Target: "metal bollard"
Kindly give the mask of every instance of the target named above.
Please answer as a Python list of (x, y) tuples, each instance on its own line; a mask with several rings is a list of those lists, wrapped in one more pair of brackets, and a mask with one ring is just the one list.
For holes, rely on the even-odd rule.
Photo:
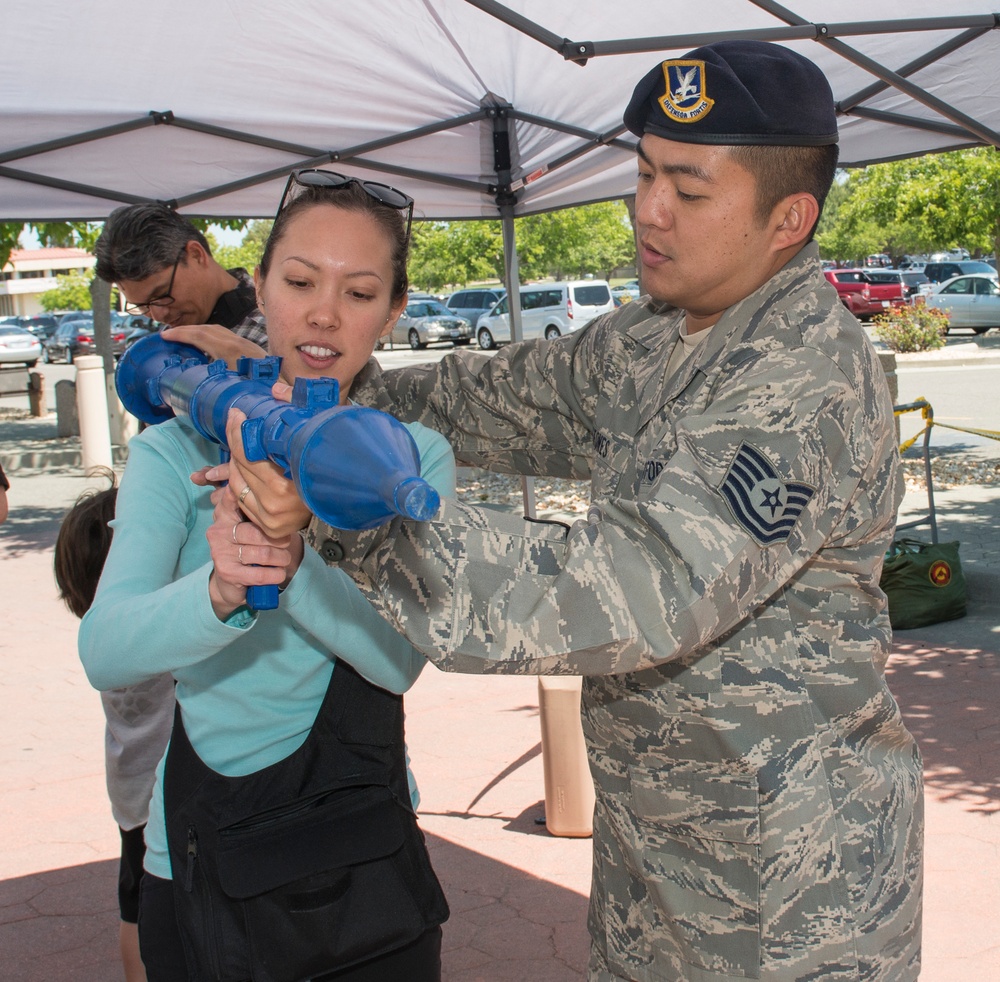
[(47, 408), (45, 402), (44, 375), (38, 372), (29, 373), (28, 392), (30, 412), (33, 417), (41, 417), (47, 415)]
[(538, 680), (538, 687), (545, 794), (545, 817), (547, 830), (554, 836), (585, 837), (592, 835), (595, 792), (588, 761), (580, 714), (582, 679), (577, 676), (541, 676)]
[(61, 379), (55, 383), (55, 397), (57, 421), (57, 437), (62, 438), (79, 436), (80, 432), (76, 398), (76, 382), (69, 379)]
[(113, 465), (106, 382), (103, 357), (94, 355), (78, 357), (75, 362), (77, 369), (76, 389), (81, 441), (82, 464), (85, 476), (93, 476), (105, 468), (111, 470)]

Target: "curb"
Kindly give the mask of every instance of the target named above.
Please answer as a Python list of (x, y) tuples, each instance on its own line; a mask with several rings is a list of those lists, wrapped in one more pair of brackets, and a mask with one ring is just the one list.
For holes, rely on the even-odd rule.
[(940, 358), (927, 357), (927, 353), (905, 354), (896, 353), (897, 365), (897, 371), (921, 369), (957, 367), (975, 367), (1000, 364), (1000, 352), (993, 354), (986, 354)]
[[(8, 475), (35, 476), (50, 471), (82, 468), (82, 451), (77, 442), (77, 446), (66, 446), (54, 448), (21, 449), (0, 453), (0, 464)], [(112, 446), (112, 464), (117, 467), (124, 466), (128, 455), (127, 447), (119, 446)], [(72, 443), (72, 439), (59, 442)]]
[[(907, 353), (895, 353), (897, 370), (937, 367), (964, 367), (995, 364), (1000, 364), (1000, 348), (989, 346), (985, 349), (975, 342), (969, 342), (939, 349), (935, 351)], [(889, 348), (877, 344), (876, 351), (889, 353)]]

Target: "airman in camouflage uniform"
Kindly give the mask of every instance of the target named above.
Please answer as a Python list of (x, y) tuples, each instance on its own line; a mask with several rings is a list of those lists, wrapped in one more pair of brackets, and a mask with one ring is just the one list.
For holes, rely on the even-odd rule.
[[(811, 234), (822, 203), (787, 194), (760, 229), (735, 226), (713, 245), (717, 260), (694, 274), (705, 296), (727, 298), (715, 311), (684, 283), (701, 228), (725, 228), (727, 164), (712, 145), (824, 146), (836, 141), (832, 96), (816, 66), (783, 48), (758, 42), (725, 42), (656, 67), (638, 86), (625, 121), (641, 138), (637, 222), (647, 301), (627, 305), (563, 339), (513, 344), (486, 361), (452, 355), (431, 368), (391, 373), (355, 395), (446, 433), (461, 462), (516, 473), (591, 479), (591, 509), (568, 530), (449, 501), (432, 523), (397, 522), (353, 539), (314, 520), (307, 537), (323, 555), (338, 557), (385, 616), (440, 668), (461, 672), (583, 674), (583, 722), (596, 789), (590, 979), (719, 982), (738, 979), (906, 982), (919, 974), (923, 826), (920, 756), (882, 677), (891, 633), (878, 577), (902, 493), (889, 392), (871, 344), (823, 277)], [(745, 275), (776, 242), (777, 267), (736, 295)], [(684, 334), (704, 331), (687, 360), (671, 358)], [(683, 127), (706, 126), (701, 141)]]

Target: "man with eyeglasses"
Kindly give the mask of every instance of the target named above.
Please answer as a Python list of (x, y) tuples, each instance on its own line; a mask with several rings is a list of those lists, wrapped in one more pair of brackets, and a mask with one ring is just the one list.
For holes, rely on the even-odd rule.
[(126, 312), (144, 315), (167, 326), (166, 338), (195, 345), (214, 358), (224, 358), (232, 368), (238, 356), (260, 357), (266, 348), (266, 327), (263, 315), (258, 308), (252, 276), (243, 268), (225, 269), (216, 261), (202, 232), (181, 216), (161, 203), (141, 203), (119, 207), (111, 213), (95, 246), (97, 276), (116, 285), (125, 299)]

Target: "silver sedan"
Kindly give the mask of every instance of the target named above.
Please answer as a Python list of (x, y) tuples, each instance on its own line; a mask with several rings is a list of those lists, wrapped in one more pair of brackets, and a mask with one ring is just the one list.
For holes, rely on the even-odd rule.
[(411, 301), (393, 329), (390, 339), (392, 344), (408, 344), (414, 350), (424, 349), (429, 343), (449, 342), (455, 345), (468, 344), (472, 338), (472, 329), (469, 323), (463, 318), (453, 315), (449, 309), (434, 299)]
[(972, 273), (953, 277), (939, 284), (922, 298), (928, 307), (938, 308), (949, 314), (949, 329), (960, 328), (972, 329), (976, 334), (981, 334), (993, 327), (1000, 327), (1000, 284), (996, 274)]
[(20, 327), (0, 324), (0, 363), (23, 363), (29, 368), (34, 367), (42, 353), (42, 345), (38, 338), (30, 332)]

